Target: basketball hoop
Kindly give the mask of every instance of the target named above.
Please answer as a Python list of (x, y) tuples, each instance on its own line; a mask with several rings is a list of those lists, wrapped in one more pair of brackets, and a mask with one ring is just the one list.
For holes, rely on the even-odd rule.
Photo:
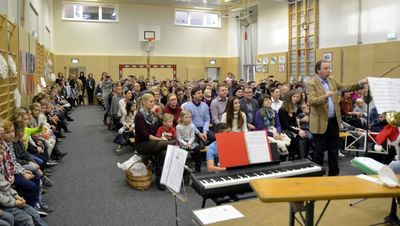
[(149, 51), (153, 48), (154, 44), (154, 42), (155, 38), (151, 37), (152, 38), (148, 37), (150, 38), (145, 38), (145, 39), (147, 42), (147, 51)]

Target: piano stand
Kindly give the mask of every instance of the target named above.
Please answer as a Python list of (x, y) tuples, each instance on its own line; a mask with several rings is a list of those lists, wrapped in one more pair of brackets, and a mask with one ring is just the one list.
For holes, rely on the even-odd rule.
[[(310, 226), (314, 226), (314, 211), (315, 201), (307, 201), (305, 202), (296, 202), (290, 203), (290, 213), (289, 224), (290, 226), (294, 226), (295, 224), (295, 220), (301, 224), (301, 225)], [(322, 218), (324, 214), (330, 203), (330, 200), (328, 200), (316, 222), (315, 226), (317, 226)], [(302, 223), (297, 219), (295, 215), (298, 212), (302, 220)], [(305, 210), (306, 216), (304, 217), (301, 212)]]
[[(224, 195), (225, 196), (211, 198), (212, 201), (218, 206), (224, 203), (235, 202), (237, 201), (256, 197), (255, 193), (251, 192), (253, 193), (248, 194), (244, 194)], [(206, 200), (209, 198), (203, 198), (201, 209), (205, 207)]]
[(397, 215), (397, 205), (396, 198), (392, 198), (391, 209), (389, 215), (384, 218), (384, 221), (376, 224), (371, 225), (371, 226), (384, 225), (400, 225), (400, 221)]

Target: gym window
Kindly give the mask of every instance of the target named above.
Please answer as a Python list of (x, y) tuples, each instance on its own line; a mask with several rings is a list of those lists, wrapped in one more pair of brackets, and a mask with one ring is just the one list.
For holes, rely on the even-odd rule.
[(116, 5), (96, 4), (83, 3), (75, 4), (65, 3), (63, 6), (63, 20), (83, 21), (116, 22), (118, 21), (118, 8)]
[(218, 12), (201, 11), (193, 10), (176, 9), (175, 12), (175, 25), (184, 26), (204, 27), (215, 28), (220, 28), (221, 24), (220, 13)]

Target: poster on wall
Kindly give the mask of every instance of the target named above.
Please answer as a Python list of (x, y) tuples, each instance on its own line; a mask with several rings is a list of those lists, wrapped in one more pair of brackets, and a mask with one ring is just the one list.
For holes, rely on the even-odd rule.
[(261, 58), (259, 58), (256, 60), (256, 64), (260, 65), (261, 63)]
[(32, 94), (36, 95), (37, 93), (37, 89), (35, 88), (37, 88), (36, 84), (35, 75), (31, 75), (31, 94)]
[(271, 60), (270, 64), (271, 63), (272, 64), (276, 64), (277, 60), (277, 57), (272, 57)]
[(285, 72), (285, 64), (279, 64), (278, 71), (278, 72), (282, 73)]
[(268, 58), (266, 57), (267, 58), (263, 58), (263, 63), (264, 65), (268, 64)]
[(323, 60), (329, 62), (331, 62), (333, 59), (333, 53), (331, 52), (327, 52), (323, 53)]
[(279, 64), (285, 64), (286, 61), (285, 56), (279, 56)]
[(21, 73), (20, 76), (20, 87), (19, 87), (22, 92), (26, 95), (26, 75), (23, 73)]
[(263, 72), (262, 71), (262, 67), (259, 65), (255, 67), (257, 68), (255, 69), (257, 73)]
[(26, 54), (24, 50), (21, 50), (20, 53), (20, 67), (21, 73), (25, 73), (26, 71)]
[(262, 72), (264, 73), (268, 73), (269, 71), (269, 66), (267, 65), (263, 65), (262, 68)]
[(26, 72), (27, 74), (31, 73), (30, 70), (30, 65), (31, 61), (30, 58), (31, 56), (29, 52), (25, 52), (25, 56), (26, 60), (25, 58), (26, 68)]
[(25, 91), (26, 95), (30, 95), (31, 93), (31, 76), (28, 74), (26, 74), (25, 79), (25, 89), (26, 87)]
[(31, 60), (30, 63), (30, 73), (35, 73), (36, 69), (36, 60), (35, 55), (31, 54), (30, 59)]

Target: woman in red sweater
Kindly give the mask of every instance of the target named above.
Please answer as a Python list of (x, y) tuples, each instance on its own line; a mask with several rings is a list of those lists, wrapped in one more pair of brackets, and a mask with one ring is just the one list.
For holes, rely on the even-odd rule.
[(172, 93), (168, 95), (168, 101), (166, 106), (163, 110), (163, 113), (168, 113), (174, 116), (173, 123), (175, 128), (178, 123), (179, 117), (182, 110), (178, 104), (178, 102), (176, 94)]

